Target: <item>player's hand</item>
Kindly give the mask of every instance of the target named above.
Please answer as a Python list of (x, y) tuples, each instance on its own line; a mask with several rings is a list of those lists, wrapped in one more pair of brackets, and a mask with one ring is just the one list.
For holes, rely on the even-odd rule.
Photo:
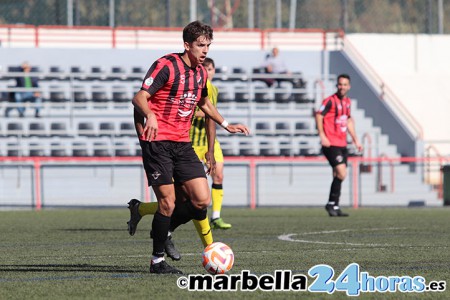
[(245, 125), (239, 124), (230, 124), (224, 129), (231, 133), (242, 133), (246, 135), (247, 137), (250, 133), (250, 131)]
[(151, 141), (155, 139), (158, 133), (158, 124), (156, 118), (156, 117), (153, 112), (151, 112), (145, 117), (147, 118), (142, 134), (145, 140), (147, 141)]
[(323, 147), (327, 147), (327, 148), (331, 146), (330, 141), (328, 139), (325, 135), (322, 135), (320, 136), (321, 144)]
[(215, 156), (214, 158), (214, 153), (208, 151), (205, 155), (205, 163), (207, 167), (207, 169), (206, 174), (209, 175), (215, 172), (216, 165)]
[(355, 142), (355, 146), (358, 151), (358, 152), (362, 152), (364, 148), (360, 143), (361, 142), (357, 141)]

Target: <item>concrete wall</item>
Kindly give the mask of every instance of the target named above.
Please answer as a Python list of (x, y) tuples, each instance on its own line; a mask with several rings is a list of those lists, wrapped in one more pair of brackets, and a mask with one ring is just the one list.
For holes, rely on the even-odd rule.
[(450, 155), (450, 119), (448, 115), (450, 108), (450, 86), (448, 82), (450, 75), (450, 35), (423, 35), (351, 34), (346, 37), (368, 63), (373, 70), (382, 78), (384, 82), (398, 97), (404, 105), (423, 128), (424, 134), (425, 147), (433, 143), (440, 150), (442, 155)]
[(364, 109), (367, 116), (372, 117), (374, 125), (381, 128), (383, 134), (389, 134), (389, 143), (395, 144), (399, 152), (402, 156), (416, 156), (416, 151), (415, 140), (403, 126), (401, 122), (396, 116), (395, 112), (391, 111), (384, 103), (380, 101), (379, 97), (371, 87), (370, 83), (366, 81), (355, 65), (344, 55), (340, 52), (332, 52), (330, 55), (330, 73), (335, 74), (346, 73), (350, 75), (352, 80), (352, 87), (349, 93), (350, 97), (357, 99), (358, 107)]

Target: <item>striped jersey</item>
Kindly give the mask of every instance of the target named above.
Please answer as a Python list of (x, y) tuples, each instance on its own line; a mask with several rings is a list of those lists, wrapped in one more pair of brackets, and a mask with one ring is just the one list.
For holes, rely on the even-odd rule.
[(155, 113), (158, 124), (158, 134), (154, 141), (160, 141), (164, 140), (180, 142), (189, 142), (189, 131), (194, 111), (200, 98), (207, 96), (207, 89), (206, 85), (207, 77), (207, 70), (200, 64), (193, 68), (190, 67), (181, 59), (182, 53), (173, 53), (164, 56), (154, 62), (148, 71), (142, 83), (141, 90), (147, 91), (151, 96), (148, 102), (148, 107)]
[[(193, 146), (207, 146), (207, 142), (205, 124), (205, 117), (194, 117), (192, 121), (192, 125), (190, 131), (190, 139)], [(214, 106), (217, 106), (218, 88), (215, 86), (208, 80), (207, 82), (208, 96), (209, 100), (211, 101)]]
[(340, 99), (336, 93), (331, 96), (323, 100), (322, 104), (318, 112), (324, 116), (323, 123), (324, 132), (326, 136), (330, 142), (331, 146), (342, 147), (347, 147), (347, 121), (351, 116), (350, 111), (351, 102), (349, 98), (347, 97)]

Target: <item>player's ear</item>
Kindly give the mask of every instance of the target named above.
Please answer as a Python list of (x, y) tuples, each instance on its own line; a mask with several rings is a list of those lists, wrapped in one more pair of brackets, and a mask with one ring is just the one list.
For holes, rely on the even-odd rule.
[(189, 50), (190, 48), (190, 44), (188, 42), (184, 42), (184, 46), (185, 50)]

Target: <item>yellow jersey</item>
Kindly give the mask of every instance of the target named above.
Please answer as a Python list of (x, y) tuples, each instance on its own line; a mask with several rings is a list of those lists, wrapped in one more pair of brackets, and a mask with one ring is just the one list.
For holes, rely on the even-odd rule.
[[(189, 133), (191, 142), (193, 146), (207, 146), (207, 142), (205, 124), (205, 117), (193, 117), (192, 124), (191, 128)], [(208, 79), (207, 83), (208, 97), (214, 106), (217, 106), (218, 88), (215, 86)], [(196, 111), (199, 109), (197, 106)]]

